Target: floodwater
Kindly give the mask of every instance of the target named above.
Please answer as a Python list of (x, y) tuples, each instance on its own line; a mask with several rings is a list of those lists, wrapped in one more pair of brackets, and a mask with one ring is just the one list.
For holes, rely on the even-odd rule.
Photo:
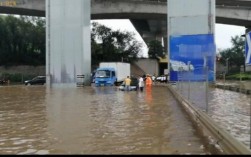
[(250, 128), (250, 105), (251, 101), (250, 100), (250, 96), (245, 94), (239, 93), (237, 92), (220, 89), (215, 89), (210, 91), (209, 98), (210, 100), (208, 106), (209, 104), (209, 109), (208, 113), (214, 120), (216, 122), (223, 128), (227, 131), (234, 137), (245, 145), (249, 148), (251, 148), (250, 143), (250, 133), (251, 135)]
[(47, 88), (44, 86), (12, 86), (0, 87), (1, 102), (0, 105), (0, 154), (210, 154), (206, 148), (206, 142), (202, 140), (201, 136), (198, 131), (185, 112), (176, 101), (166, 87), (155, 87), (142, 93), (136, 91), (126, 92), (120, 91), (115, 87), (87, 87), (79, 88), (75, 87), (69, 88)]
[[(179, 92), (186, 98), (196, 107), (207, 113), (218, 125), (242, 143), (249, 148), (251, 148), (250, 140), (251, 140), (250, 134), (251, 115), (250, 117), (251, 109), (250, 105), (251, 101), (250, 95), (243, 94), (238, 92), (221, 89), (215, 88), (210, 88), (206, 91), (205, 83), (190, 83), (190, 87), (188, 83), (182, 83), (184, 84), (179, 84), (173, 87)], [(246, 89), (250, 89), (250, 82), (245, 85)], [(234, 84), (228, 84), (231, 85), (236, 85)]]

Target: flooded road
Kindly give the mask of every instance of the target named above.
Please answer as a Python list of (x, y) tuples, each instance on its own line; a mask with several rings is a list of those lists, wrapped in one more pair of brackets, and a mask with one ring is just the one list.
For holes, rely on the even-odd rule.
[(0, 87), (1, 102), (0, 105), (0, 154), (209, 154), (205, 147), (206, 143), (202, 139), (185, 112), (176, 101), (166, 87), (155, 87), (142, 93), (134, 91), (128, 92), (119, 91), (116, 87), (109, 87), (59, 88), (47, 89), (43, 86), (11, 86), (7, 87)]
[[(206, 88), (204, 83), (191, 83), (189, 87), (187, 83), (184, 83), (173, 87), (179, 92), (186, 98), (190, 100), (195, 107), (200, 109), (205, 112), (222, 128), (228, 132), (234, 137), (245, 145), (249, 148), (251, 148), (251, 144), (250, 143), (251, 139), (250, 132), (251, 117), (250, 112), (251, 114), (251, 109), (250, 105), (251, 101), (250, 95), (243, 94), (238, 92), (221, 89), (215, 88), (208, 88), (208, 94), (206, 94)], [(250, 89), (248, 85), (245, 87)]]
[(244, 94), (232, 91), (225, 90), (215, 88), (217, 89), (211, 89), (209, 95), (209, 111), (208, 113), (213, 119), (216, 122), (223, 128), (231, 134), (231, 135), (244, 144), (249, 148), (251, 148), (250, 141), (250, 126), (251, 122), (250, 113), (251, 109), (250, 104), (251, 103), (249, 95)]

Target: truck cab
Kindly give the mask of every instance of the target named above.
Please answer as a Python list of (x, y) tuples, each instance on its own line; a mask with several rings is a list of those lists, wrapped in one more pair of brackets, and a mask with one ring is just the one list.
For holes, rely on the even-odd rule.
[(113, 68), (99, 68), (96, 70), (95, 79), (95, 85), (98, 86), (113, 86), (116, 81), (117, 81), (115, 69)]

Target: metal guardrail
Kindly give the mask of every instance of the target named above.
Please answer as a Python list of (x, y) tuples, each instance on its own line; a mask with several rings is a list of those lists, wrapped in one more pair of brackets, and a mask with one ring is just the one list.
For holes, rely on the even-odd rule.
[(233, 91), (241, 93), (248, 95), (250, 95), (251, 93), (251, 89), (244, 89), (240, 87), (236, 86), (226, 85), (222, 84), (224, 85), (219, 84), (215, 84), (214, 87), (216, 88), (220, 88), (221, 89)]
[(186, 100), (183, 96), (176, 92), (174, 88), (169, 85), (167, 86), (171, 92), (180, 103), (185, 107), (189, 114), (197, 123), (201, 124), (202, 128), (202, 129), (207, 136), (212, 136), (216, 142), (214, 143), (218, 145), (219, 145), (222, 151), (223, 151), (222, 154), (241, 154), (246, 155), (251, 154), (251, 150), (249, 149), (242, 143), (236, 139), (226, 131), (215, 123), (214, 120), (205, 113), (200, 110), (195, 108), (190, 102)]

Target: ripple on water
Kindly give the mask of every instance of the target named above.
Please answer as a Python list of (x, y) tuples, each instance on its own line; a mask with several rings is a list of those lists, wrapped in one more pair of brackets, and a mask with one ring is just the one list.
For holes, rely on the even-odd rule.
[(24, 155), (27, 154), (25, 155), (29, 154), (33, 154), (38, 150), (34, 149), (29, 149), (24, 152), (18, 153), (18, 155)]
[[(245, 145), (250, 146), (246, 144), (248, 140), (250, 144), (250, 99), (247, 95), (230, 91), (226, 91), (219, 89), (212, 89), (210, 97), (211, 97), (210, 104), (210, 116), (223, 128), (231, 134), (237, 139), (241, 142), (243, 142)], [(245, 137), (247, 138), (242, 138)]]
[(43, 155), (48, 155), (50, 152), (47, 150), (39, 150), (33, 149), (29, 149), (23, 152), (17, 154), (20, 155), (28, 155), (32, 154)]

